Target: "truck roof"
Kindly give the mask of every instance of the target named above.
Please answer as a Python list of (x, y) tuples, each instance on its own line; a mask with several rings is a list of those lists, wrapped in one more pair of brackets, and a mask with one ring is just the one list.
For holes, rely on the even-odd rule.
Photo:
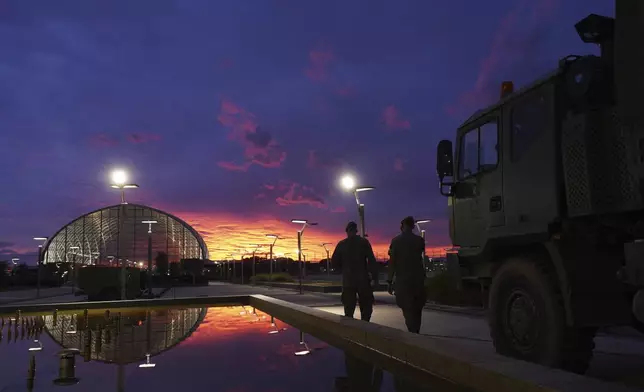
[(562, 67), (558, 67), (557, 69), (546, 74), (527, 85), (519, 89), (485, 108), (476, 111), (458, 127), (459, 130), (466, 127), (477, 120), (507, 103), (533, 89), (543, 84), (548, 82), (562, 73)]

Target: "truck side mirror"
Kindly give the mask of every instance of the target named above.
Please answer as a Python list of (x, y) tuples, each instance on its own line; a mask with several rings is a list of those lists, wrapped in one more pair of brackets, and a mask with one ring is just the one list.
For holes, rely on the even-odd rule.
[(436, 167), (439, 180), (442, 184), (445, 177), (453, 177), (453, 161), (452, 142), (449, 140), (441, 140), (437, 147), (437, 165)]

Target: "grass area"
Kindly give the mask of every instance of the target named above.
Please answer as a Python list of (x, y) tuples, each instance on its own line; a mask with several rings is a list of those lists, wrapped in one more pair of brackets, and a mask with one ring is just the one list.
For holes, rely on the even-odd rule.
[(272, 274), (258, 274), (255, 276), (250, 278), (252, 282), (276, 282), (285, 283), (294, 282), (293, 278), (290, 274), (286, 273), (274, 273)]

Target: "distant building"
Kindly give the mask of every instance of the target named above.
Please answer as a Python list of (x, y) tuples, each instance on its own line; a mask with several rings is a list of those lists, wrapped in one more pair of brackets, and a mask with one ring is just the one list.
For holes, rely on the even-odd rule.
[(140, 267), (147, 266), (148, 254), (148, 224), (141, 223), (148, 220), (157, 221), (152, 226), (152, 254), (153, 263), (157, 253), (165, 251), (171, 264), (184, 259), (208, 259), (208, 249), (201, 235), (192, 227), (176, 216), (151, 207), (133, 204), (125, 204), (106, 207), (83, 215), (64, 226), (53, 235), (43, 247), (43, 263), (56, 263), (73, 262), (86, 265), (119, 265), (117, 258), (126, 260), (128, 265)]

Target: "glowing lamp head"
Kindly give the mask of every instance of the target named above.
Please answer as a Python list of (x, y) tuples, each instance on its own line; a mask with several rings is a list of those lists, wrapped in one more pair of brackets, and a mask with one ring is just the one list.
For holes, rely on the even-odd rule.
[(113, 184), (118, 185), (125, 185), (128, 179), (127, 173), (123, 170), (114, 170), (111, 174), (111, 180)]
[(342, 187), (346, 190), (353, 190), (355, 187), (355, 180), (353, 176), (349, 175), (344, 175), (341, 179), (341, 183)]

